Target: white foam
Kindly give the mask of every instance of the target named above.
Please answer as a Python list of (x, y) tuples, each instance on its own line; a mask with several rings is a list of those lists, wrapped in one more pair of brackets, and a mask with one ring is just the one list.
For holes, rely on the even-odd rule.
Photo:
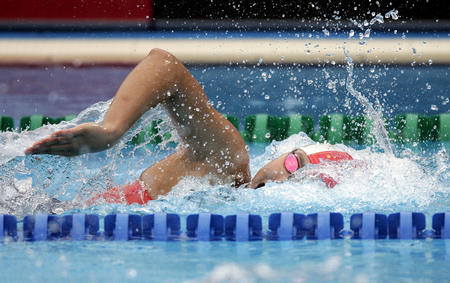
[[(105, 205), (88, 210), (105, 214), (118, 209), (124, 212), (139, 211), (145, 213), (165, 211), (184, 214), (202, 211), (229, 214), (241, 211), (266, 215), (280, 210), (310, 213), (314, 211), (329, 210), (345, 213), (365, 211), (393, 212), (402, 210), (417, 211), (436, 211), (448, 209), (450, 190), (449, 186), (450, 174), (448, 155), (444, 147), (433, 154), (424, 155), (416, 150), (402, 150), (396, 156), (368, 149), (358, 150), (342, 145), (336, 145), (341, 149), (350, 153), (362, 166), (350, 161), (344, 169), (327, 164), (314, 167), (310, 166), (296, 173), (296, 178), (283, 183), (271, 182), (258, 190), (235, 188), (227, 184), (220, 185), (211, 183), (211, 178), (186, 178), (175, 187), (171, 193), (145, 206), (130, 206)], [(23, 149), (54, 131), (88, 121), (101, 122), (110, 102), (100, 102), (83, 111), (75, 120), (57, 125), (48, 125), (31, 132), (0, 132), (0, 168), (2, 172), (0, 179), (0, 188), (3, 193), (0, 199), (0, 212), (20, 215), (44, 210), (60, 212), (83, 206), (83, 200), (97, 191), (136, 180), (144, 169), (175, 150), (169, 143), (178, 139), (161, 107), (148, 112), (122, 139), (117, 145), (105, 152), (85, 155), (72, 158), (63, 158), (52, 156), (24, 156)], [(253, 176), (264, 165), (275, 158), (298, 147), (314, 143), (306, 134), (300, 133), (285, 140), (268, 144), (262, 154), (252, 153), (250, 167)], [(162, 129), (172, 134), (172, 138), (161, 145), (149, 147), (145, 145), (130, 146), (126, 143), (149, 122), (158, 118), (163, 118)], [(327, 188), (319, 178), (311, 178), (308, 170), (328, 174), (341, 181), (334, 189)], [(69, 202), (60, 203), (53, 201), (55, 197)]]

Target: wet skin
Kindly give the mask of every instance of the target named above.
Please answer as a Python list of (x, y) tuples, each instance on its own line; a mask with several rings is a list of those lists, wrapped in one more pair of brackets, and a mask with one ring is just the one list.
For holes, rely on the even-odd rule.
[(153, 49), (148, 56), (133, 69), (122, 83), (115, 96), (106, 114), (102, 124), (90, 123), (82, 124), (70, 129), (55, 132), (50, 136), (39, 141), (25, 151), (26, 154), (47, 154), (69, 156), (101, 151), (112, 147), (145, 112), (159, 104), (163, 105), (168, 112), (182, 141), (180, 148), (177, 152), (144, 170), (140, 177), (153, 198), (166, 194), (185, 176), (203, 176), (210, 174), (216, 177), (218, 181), (225, 183), (231, 183), (236, 186), (250, 182), (249, 157), (245, 144), (240, 134), (229, 121), (218, 112), (209, 102), (203, 90), (197, 81), (179, 60), (165, 50)]

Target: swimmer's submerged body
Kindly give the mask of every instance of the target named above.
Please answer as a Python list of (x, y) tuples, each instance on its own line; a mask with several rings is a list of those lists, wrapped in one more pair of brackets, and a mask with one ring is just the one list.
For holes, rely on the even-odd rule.
[[(288, 178), (289, 173), (286, 168), (284, 162), (289, 153), (283, 155), (262, 168), (252, 181), (249, 168), (249, 156), (243, 139), (235, 127), (211, 105), (201, 86), (177, 58), (164, 50), (153, 49), (146, 58), (133, 69), (121, 84), (101, 124), (85, 123), (70, 129), (57, 131), (50, 136), (39, 141), (25, 151), (26, 154), (47, 154), (69, 156), (101, 151), (112, 147), (145, 112), (159, 104), (163, 105), (176, 128), (182, 142), (177, 152), (144, 170), (137, 182), (120, 188), (112, 188), (88, 201), (88, 205), (98, 202), (117, 202), (131, 204), (136, 203), (143, 204), (162, 195), (166, 195), (184, 176), (193, 176), (202, 177), (210, 174), (222, 183), (230, 183), (237, 187), (246, 183), (253, 189), (270, 180), (282, 181)], [(302, 149), (290, 154), (299, 160), (298, 168), (313, 162)]]

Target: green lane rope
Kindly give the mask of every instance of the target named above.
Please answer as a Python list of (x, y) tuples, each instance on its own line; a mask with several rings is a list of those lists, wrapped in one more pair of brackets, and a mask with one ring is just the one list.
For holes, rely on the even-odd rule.
[(0, 116), (0, 131), (10, 131), (14, 129), (14, 122), (12, 117), (2, 116)]
[(279, 140), (283, 140), (291, 136), (300, 132), (304, 132), (310, 136), (314, 128), (314, 121), (312, 117), (305, 115), (296, 114), (292, 114), (281, 118), (281, 127), (279, 128), (278, 137)]
[[(274, 140), (280, 141), (300, 132), (304, 132), (315, 141), (322, 142), (326, 141), (332, 144), (343, 143), (371, 144), (375, 141), (372, 133), (373, 121), (364, 116), (352, 117), (337, 113), (321, 116), (319, 120), (318, 131), (314, 131), (314, 121), (311, 116), (295, 114), (280, 117), (264, 114), (249, 115), (245, 119), (244, 129), (240, 130), (238, 117), (233, 115), (224, 115), (241, 134), (246, 142), (268, 143)], [(408, 143), (428, 141), (450, 141), (450, 112), (440, 114), (428, 116), (412, 113), (397, 115), (394, 119), (394, 126), (391, 130), (386, 119), (385, 121), (386, 127), (392, 140), (401, 143)], [(144, 143), (157, 144), (171, 137), (170, 133), (162, 133), (159, 126), (163, 120), (159, 119), (150, 123), (130, 141), (134, 144)], [(33, 115), (20, 118), (20, 130), (34, 130), (46, 124), (54, 124), (74, 119), (77, 115), (68, 115), (61, 117), (53, 118), (42, 115)], [(0, 116), (0, 131), (10, 131), (14, 129), (14, 122), (11, 117)]]
[(439, 139), (442, 141), (450, 141), (450, 113), (444, 113), (439, 115)]

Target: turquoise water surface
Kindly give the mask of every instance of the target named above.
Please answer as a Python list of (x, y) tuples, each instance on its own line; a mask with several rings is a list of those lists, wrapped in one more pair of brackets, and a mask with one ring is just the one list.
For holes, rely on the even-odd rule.
[[(345, 228), (349, 227), (348, 220), (351, 214), (370, 211), (387, 214), (402, 211), (424, 212), (427, 218), (427, 229), (431, 229), (431, 218), (434, 213), (448, 211), (450, 204), (449, 142), (399, 144), (385, 146), (337, 145), (364, 164), (355, 168), (351, 165), (343, 174), (327, 168), (327, 173), (340, 179), (340, 184), (330, 190), (321, 181), (307, 178), (307, 170), (302, 170), (290, 181), (283, 183), (272, 182), (257, 191), (212, 183), (210, 178), (185, 178), (168, 194), (143, 206), (137, 205), (130, 206), (106, 204), (88, 207), (84, 200), (108, 188), (136, 180), (144, 169), (175, 151), (178, 139), (165, 111), (159, 107), (148, 112), (122, 139), (116, 146), (104, 152), (69, 158), (50, 156), (24, 156), (24, 149), (54, 131), (85, 122), (101, 122), (110, 101), (89, 104), (74, 120), (56, 125), (48, 125), (33, 131), (0, 132), (0, 214), (14, 214), (20, 219), (25, 215), (43, 212), (61, 215), (78, 212), (99, 214), (126, 213), (148, 214), (158, 212), (176, 213), (182, 216), (182, 224), (190, 213), (207, 212), (228, 215), (243, 212), (262, 215), (265, 231), (270, 213), (289, 211), (307, 214), (322, 211), (332, 211), (342, 213), (346, 219)], [(27, 243), (17, 242), (0, 244), (0, 279), (5, 282), (50, 282), (54, 281), (81, 282), (122, 282), (126, 281), (173, 282), (321, 282), (329, 281), (346, 282), (394, 281), (445, 282), (450, 268), (449, 254), (449, 240), (430, 239), (413, 241), (396, 240), (364, 241), (344, 239), (328, 241), (250, 242), (190, 242), (186, 241), (164, 242), (115, 242), (95, 241), (75, 242), (63, 241)], [(250, 100), (249, 112), (263, 110), (278, 115), (308, 111), (317, 115), (348, 109), (352, 115), (364, 114), (366, 110), (346, 90), (346, 71), (331, 73), (324, 69), (312, 70), (307, 68), (289, 75), (281, 75), (281, 79), (297, 78), (306, 73), (312, 78), (323, 72), (324, 78), (309, 82), (308, 77), (296, 85), (304, 89), (281, 89), (269, 79), (270, 67), (259, 68), (254, 82), (248, 82), (250, 88), (240, 83), (240, 77), (254, 74), (251, 68), (231, 76), (236, 83), (231, 92), (225, 92), (226, 85), (217, 85), (214, 92), (207, 76), (203, 77), (205, 88), (216, 106), (225, 105), (221, 111), (230, 111)], [(421, 82), (416, 102), (410, 106), (396, 86), (396, 80), (380, 78), (385, 84), (377, 85), (379, 77), (361, 83), (367, 69), (356, 74), (355, 88), (372, 101), (376, 112), (388, 115), (416, 107), (429, 115), (448, 110), (448, 67), (436, 68), (440, 79), (433, 81), (421, 76), (427, 69), (418, 68), (406, 71), (405, 80), (413, 72)], [(284, 141), (267, 144), (249, 144), (252, 176), (270, 160), (293, 149), (313, 142), (307, 135), (300, 133)], [(159, 145), (142, 144), (137, 146), (128, 144), (132, 137), (150, 122), (162, 118), (161, 130), (172, 133), (172, 138)], [(235, 94), (240, 105), (227, 106)], [(293, 108), (286, 109), (294, 97), (299, 99)], [(222, 92), (229, 93), (228, 101), (217, 95)], [(429, 98), (428, 82), (436, 93)], [(319, 96), (315, 95), (314, 89), (324, 89)], [(309, 97), (307, 101), (300, 101), (304, 92)], [(277, 79), (279, 68), (271, 74)], [(242, 115), (250, 114), (241, 109), (242, 113), (230, 113)], [(331, 80), (336, 86), (326, 87)], [(203, 73), (203, 69), (197, 68), (195, 73)], [(381, 68), (374, 73), (389, 71)], [(227, 74), (226, 67), (219, 68)], [(382, 87), (387, 90), (374, 92)], [(270, 97), (265, 98), (271, 88)]]

